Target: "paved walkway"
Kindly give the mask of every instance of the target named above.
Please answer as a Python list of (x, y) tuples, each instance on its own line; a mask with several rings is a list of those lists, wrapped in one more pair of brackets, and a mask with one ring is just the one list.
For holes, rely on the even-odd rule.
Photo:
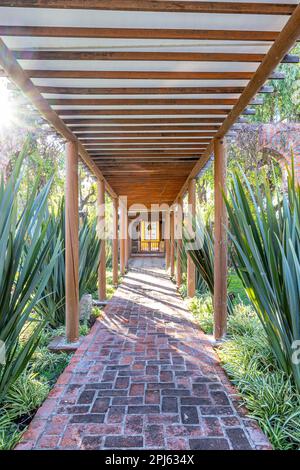
[(86, 337), (42, 407), (38, 411), (18, 449), (168, 449), (262, 449), (269, 448), (268, 442), (255, 423), (248, 418), (236, 399), (235, 391), (220, 367), (206, 336), (200, 331), (164, 270), (162, 258), (135, 258), (131, 263), (131, 269), (106, 309), (104, 317), (95, 324), (90, 335)]

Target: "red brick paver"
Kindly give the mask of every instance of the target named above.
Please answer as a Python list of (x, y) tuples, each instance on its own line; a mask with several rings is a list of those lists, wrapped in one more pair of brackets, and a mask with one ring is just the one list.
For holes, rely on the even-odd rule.
[(75, 354), (46, 401), (38, 411), (17, 449), (193, 449), (261, 449), (270, 448), (268, 441), (255, 423), (240, 409), (235, 390), (229, 382), (220, 366), (208, 339), (199, 329), (162, 267), (163, 261), (159, 258), (134, 259), (128, 274), (105, 310), (104, 318), (98, 320)]

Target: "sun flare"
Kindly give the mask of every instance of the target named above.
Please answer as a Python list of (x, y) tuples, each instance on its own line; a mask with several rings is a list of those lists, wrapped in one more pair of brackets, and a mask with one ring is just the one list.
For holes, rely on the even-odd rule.
[(13, 108), (12, 103), (9, 98), (9, 93), (7, 89), (7, 85), (6, 82), (1, 80), (0, 83), (0, 129), (4, 127), (8, 127), (11, 123), (13, 118)]

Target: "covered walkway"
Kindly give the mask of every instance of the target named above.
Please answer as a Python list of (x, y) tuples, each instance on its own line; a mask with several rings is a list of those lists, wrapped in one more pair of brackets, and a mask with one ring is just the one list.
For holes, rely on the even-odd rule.
[[(66, 251), (66, 338), (69, 343), (77, 342), (79, 333), (79, 287), (78, 212), (79, 161), (83, 162), (97, 180), (97, 202), (99, 235), (105, 245), (105, 195), (109, 194), (113, 202), (112, 233), (113, 282), (118, 283), (118, 272), (125, 273), (134, 237), (130, 230), (129, 215), (141, 213), (151, 214), (161, 212), (164, 216), (163, 244), (167, 265), (173, 275), (175, 257), (177, 286), (182, 284), (180, 253), (183, 223), (191, 229), (189, 222), (196, 214), (196, 181), (210, 161), (214, 160), (214, 333), (216, 341), (226, 336), (227, 296), (227, 216), (223, 194), (226, 190), (226, 139), (234, 136), (235, 129), (262, 103), (264, 94), (274, 92), (267, 80), (282, 80), (285, 74), (275, 69), (280, 63), (289, 64), (297, 63), (299, 59), (290, 53), (300, 34), (300, 6), (298, 0), (230, 1), (98, 0), (0, 0), (0, 76), (9, 79), (23, 94), (39, 113), (66, 142)], [(102, 248), (98, 273), (98, 294), (101, 301), (106, 299), (106, 250)], [(187, 256), (187, 295), (192, 298), (195, 294), (196, 271), (192, 258)]]
[(236, 400), (235, 392), (218, 363), (207, 337), (199, 329), (163, 268), (163, 258), (145, 257), (131, 260), (130, 269), (105, 311), (104, 317), (97, 321), (92, 330), (76, 353), (47, 400), (39, 410), (17, 449), (120, 449), (124, 448), (165, 449), (261, 449), (270, 448), (267, 440), (252, 420), (248, 419)]

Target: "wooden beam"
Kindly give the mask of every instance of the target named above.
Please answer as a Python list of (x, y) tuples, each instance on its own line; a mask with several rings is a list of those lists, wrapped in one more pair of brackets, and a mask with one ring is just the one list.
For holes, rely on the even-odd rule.
[(159, 158), (192, 158), (196, 159), (203, 155), (204, 151), (196, 151), (192, 153), (189, 152), (178, 155), (178, 152), (162, 153), (159, 152), (155, 153), (148, 153), (144, 152), (136, 153), (131, 152), (122, 155), (117, 153), (113, 155), (108, 155), (102, 154), (104, 155), (98, 154), (100, 153), (91, 154), (92, 158), (97, 159), (100, 163), (102, 159), (103, 160), (115, 159), (127, 161), (128, 158), (132, 160), (140, 159), (152, 158), (150, 159), (157, 158), (159, 162)]
[[(279, 35), (277, 39), (271, 47), (264, 60), (243, 92), (238, 102), (224, 121), (220, 129), (217, 134), (216, 138), (221, 138), (225, 136), (230, 129), (232, 125), (236, 122), (240, 115), (251, 100), (259, 91), (275, 68), (294, 45), (300, 36), (300, 4), (295, 9), (291, 17)], [(200, 172), (202, 168), (209, 160), (213, 151), (213, 143), (207, 149), (203, 157), (197, 163), (191, 172), (190, 177), (194, 177)], [(185, 193), (188, 182), (188, 178), (177, 195), (180, 197)]]
[(153, 154), (130, 154), (122, 156), (118, 155), (119, 154), (113, 155), (100, 155), (97, 153), (91, 155), (93, 159), (99, 163), (103, 160), (108, 161), (116, 160), (125, 162), (125, 163), (129, 160), (141, 160), (139, 159), (145, 160), (150, 159), (154, 161), (160, 161), (160, 159), (168, 159), (171, 161), (178, 158), (185, 159), (191, 159), (197, 160), (202, 154), (203, 156), (204, 151), (199, 151), (201, 152), (197, 152), (189, 154), (185, 154), (178, 156), (176, 152), (160, 155), (159, 153)]
[[(111, 144), (109, 145), (99, 145), (96, 147), (100, 150), (116, 150), (114, 149), (123, 150), (121, 149), (130, 150), (149, 150), (154, 149), (152, 150), (167, 149), (195, 149), (200, 150), (207, 147), (205, 145), (197, 144), (155, 144), (151, 145), (135, 144)], [(87, 150), (90, 144), (85, 144), (85, 147)]]
[[(39, 50), (32, 50), (16, 50), (12, 51), (17, 60), (36, 60), (75, 61), (125, 61), (165, 61), (163, 62), (174, 61), (213, 62), (261, 62), (264, 58), (266, 54), (250, 53), (214, 53), (206, 52), (202, 53), (184, 52), (138, 52), (116, 51), (66, 51), (53, 50), (49, 51)], [(286, 60), (292, 60), (289, 56)]]
[[(161, 149), (157, 148), (151, 149), (137, 149), (133, 148), (125, 149), (114, 149), (106, 150), (98, 149), (96, 145), (95, 148), (88, 148), (89, 153), (98, 152), (99, 156), (103, 155), (108, 157), (113, 156), (125, 156), (129, 155), (133, 156), (138, 155), (162, 154), (160, 155), (168, 154), (173, 153), (171, 154), (177, 153), (177, 155), (185, 155), (190, 154), (197, 153), (198, 149), (197, 148), (187, 149)], [(210, 141), (210, 138), (203, 141), (207, 146)], [(205, 147), (203, 144), (202, 148)]]
[(243, 93), (244, 87), (223, 86), (213, 87), (151, 87), (147, 88), (135, 87), (116, 87), (112, 88), (98, 87), (83, 87), (41, 86), (37, 86), (37, 89), (42, 93), (48, 94), (89, 95), (128, 95), (167, 94), (238, 94)]
[(207, 40), (228, 40), (229, 37), (231, 41), (275, 41), (279, 34), (277, 31), (273, 31), (221, 30), (218, 29), (214, 30), (210, 29), (206, 30), (184, 29), (162, 29), (156, 28), (152, 29), (140, 28), (100, 28), (78, 27), (36, 26), (0, 25), (0, 36), (40, 37), (79, 38), (107, 38), (130, 39), (176, 39)]
[[(196, 179), (192, 178), (189, 182), (188, 191), (188, 208), (189, 212), (188, 217), (188, 229), (189, 233), (193, 234), (194, 221), (196, 214)], [(187, 295), (191, 298), (195, 296), (196, 288), (196, 270), (195, 265), (191, 257), (188, 252), (187, 261)]]
[[(53, 110), (37, 89), (21, 67), (15, 59), (13, 55), (1, 39), (0, 40), (0, 65), (4, 70), (7, 76), (24, 94), (39, 112), (62, 137), (69, 141), (77, 141), (79, 155), (92, 173), (100, 179), (104, 179), (100, 171), (95, 165), (84, 148), (72, 132), (59, 117), (57, 113)], [(105, 180), (106, 188), (111, 196), (116, 196), (116, 194), (107, 182)]]
[(196, 137), (205, 138), (214, 136), (217, 133), (212, 131), (198, 132), (167, 132), (161, 131), (163, 132), (116, 132), (104, 133), (106, 132), (98, 133), (82, 133), (78, 134), (78, 138), (82, 141), (82, 139), (97, 138), (141, 138), (146, 137), (144, 138), (173, 137)]
[(78, 195), (78, 148), (76, 142), (67, 142), (66, 147), (66, 176), (65, 199), (65, 274), (66, 278), (65, 285), (66, 298), (65, 296), (66, 316), (66, 337), (68, 342), (77, 342), (79, 335), (79, 235), (79, 218)]
[(160, 108), (158, 109), (58, 109), (56, 113), (60, 116), (85, 116), (83, 115), (92, 116), (98, 116), (129, 115), (127, 116), (136, 115), (146, 116), (149, 115), (205, 115), (222, 116), (226, 115), (230, 112), (230, 108), (222, 108), (214, 109), (210, 108), (196, 109), (192, 108), (188, 109), (182, 109), (178, 108), (172, 109), (166, 108), (162, 109)]
[(214, 176), (215, 206), (214, 227), (214, 337), (216, 341), (222, 340), (226, 333), (227, 315), (227, 213), (223, 195), (226, 191), (226, 180), (227, 158), (223, 140), (217, 138), (214, 143)]
[(244, 14), (267, 15), (289, 15), (293, 13), (295, 5), (291, 4), (280, 4), (261, 2), (232, 2), (182, 1), (160, 1), (134, 0), (33, 0), (4, 0), (0, 0), (0, 6), (27, 8), (47, 8), (72, 9), (134, 11), (159, 12), (196, 13), (224, 14)]
[(112, 260), (113, 280), (113, 284), (116, 288), (118, 284), (118, 258), (119, 244), (118, 227), (119, 223), (118, 210), (118, 198), (113, 198), (113, 227), (112, 254)]
[[(172, 118), (168, 117), (164, 118), (163, 117), (159, 118), (77, 118), (79, 119), (68, 118), (64, 119), (65, 124), (72, 125), (82, 124), (91, 125), (113, 124), (130, 125), (135, 125), (158, 124), (166, 124), (170, 125), (177, 124), (194, 124), (192, 125), (201, 124), (220, 123), (224, 121), (225, 117), (208, 118), (210, 117), (202, 118)], [(201, 130), (204, 127), (200, 126)]]
[(219, 126), (215, 125), (206, 125), (202, 126), (196, 125), (183, 126), (175, 125), (168, 125), (160, 126), (156, 125), (138, 126), (125, 126), (127, 125), (119, 126), (96, 126), (90, 125), (92, 126), (76, 126), (72, 127), (72, 131), (77, 135), (81, 133), (88, 132), (111, 132), (115, 131), (120, 132), (136, 131), (134, 132), (143, 131), (181, 131), (179, 130), (188, 131), (192, 130), (197, 131), (207, 131), (218, 130)]
[[(253, 76), (255, 72), (238, 72), (234, 71), (230, 72), (198, 72), (186, 71), (182, 72), (166, 71), (134, 71), (130, 70), (126, 71), (112, 70), (110, 71), (104, 70), (51, 70), (27, 69), (25, 71), (28, 76), (32, 78), (58, 78), (81, 79), (124, 79), (147, 80), (250, 80)], [(269, 78), (276, 78), (276, 76)]]
[(200, 154), (197, 154), (197, 157), (186, 157), (181, 158), (177, 157), (161, 157), (145, 158), (147, 157), (141, 158), (122, 159), (120, 160), (111, 158), (104, 160), (100, 158), (95, 157), (95, 162), (101, 166), (101, 167), (105, 168), (106, 165), (112, 164), (119, 164), (121, 163), (126, 165), (134, 163), (134, 164), (139, 163), (159, 163), (157, 164), (166, 163), (173, 164), (178, 163), (189, 164), (190, 162), (194, 162), (198, 160)]
[[(66, 50), (62, 51), (58, 50), (40, 50), (28, 49), (26, 50), (14, 50), (12, 51), (16, 59), (21, 60), (46, 60), (65, 61), (69, 60), (76, 61), (99, 61), (103, 60), (108, 61), (165, 61), (163, 62), (173, 61), (215, 62), (262, 62), (266, 54), (252, 53), (216, 53), (204, 52), (200, 53), (186, 52), (151, 52), (103, 51), (78, 51)], [(299, 63), (299, 59), (298, 55), (286, 54), (281, 62), (290, 64)]]
[(229, 98), (193, 98), (189, 99), (183, 98), (174, 98), (156, 99), (152, 98), (130, 99), (118, 99), (78, 98), (73, 99), (69, 98), (58, 99), (48, 99), (49, 104), (55, 106), (73, 106), (77, 105), (84, 106), (124, 106), (142, 106), (183, 105), (233, 105), (237, 103), (237, 99)]
[(97, 189), (98, 215), (98, 224), (99, 236), (101, 240), (101, 249), (99, 266), (98, 271), (98, 296), (100, 301), (106, 300), (106, 250), (105, 246), (106, 242), (105, 237), (105, 186), (103, 180), (99, 180), (97, 185)]
[(203, 140), (198, 138), (189, 139), (185, 138), (179, 138), (175, 138), (147, 139), (149, 138), (137, 139), (96, 139), (98, 138), (90, 139), (81, 139), (82, 144), (91, 143), (115, 144), (122, 143), (134, 144), (143, 143), (155, 144), (168, 143), (203, 143)]

